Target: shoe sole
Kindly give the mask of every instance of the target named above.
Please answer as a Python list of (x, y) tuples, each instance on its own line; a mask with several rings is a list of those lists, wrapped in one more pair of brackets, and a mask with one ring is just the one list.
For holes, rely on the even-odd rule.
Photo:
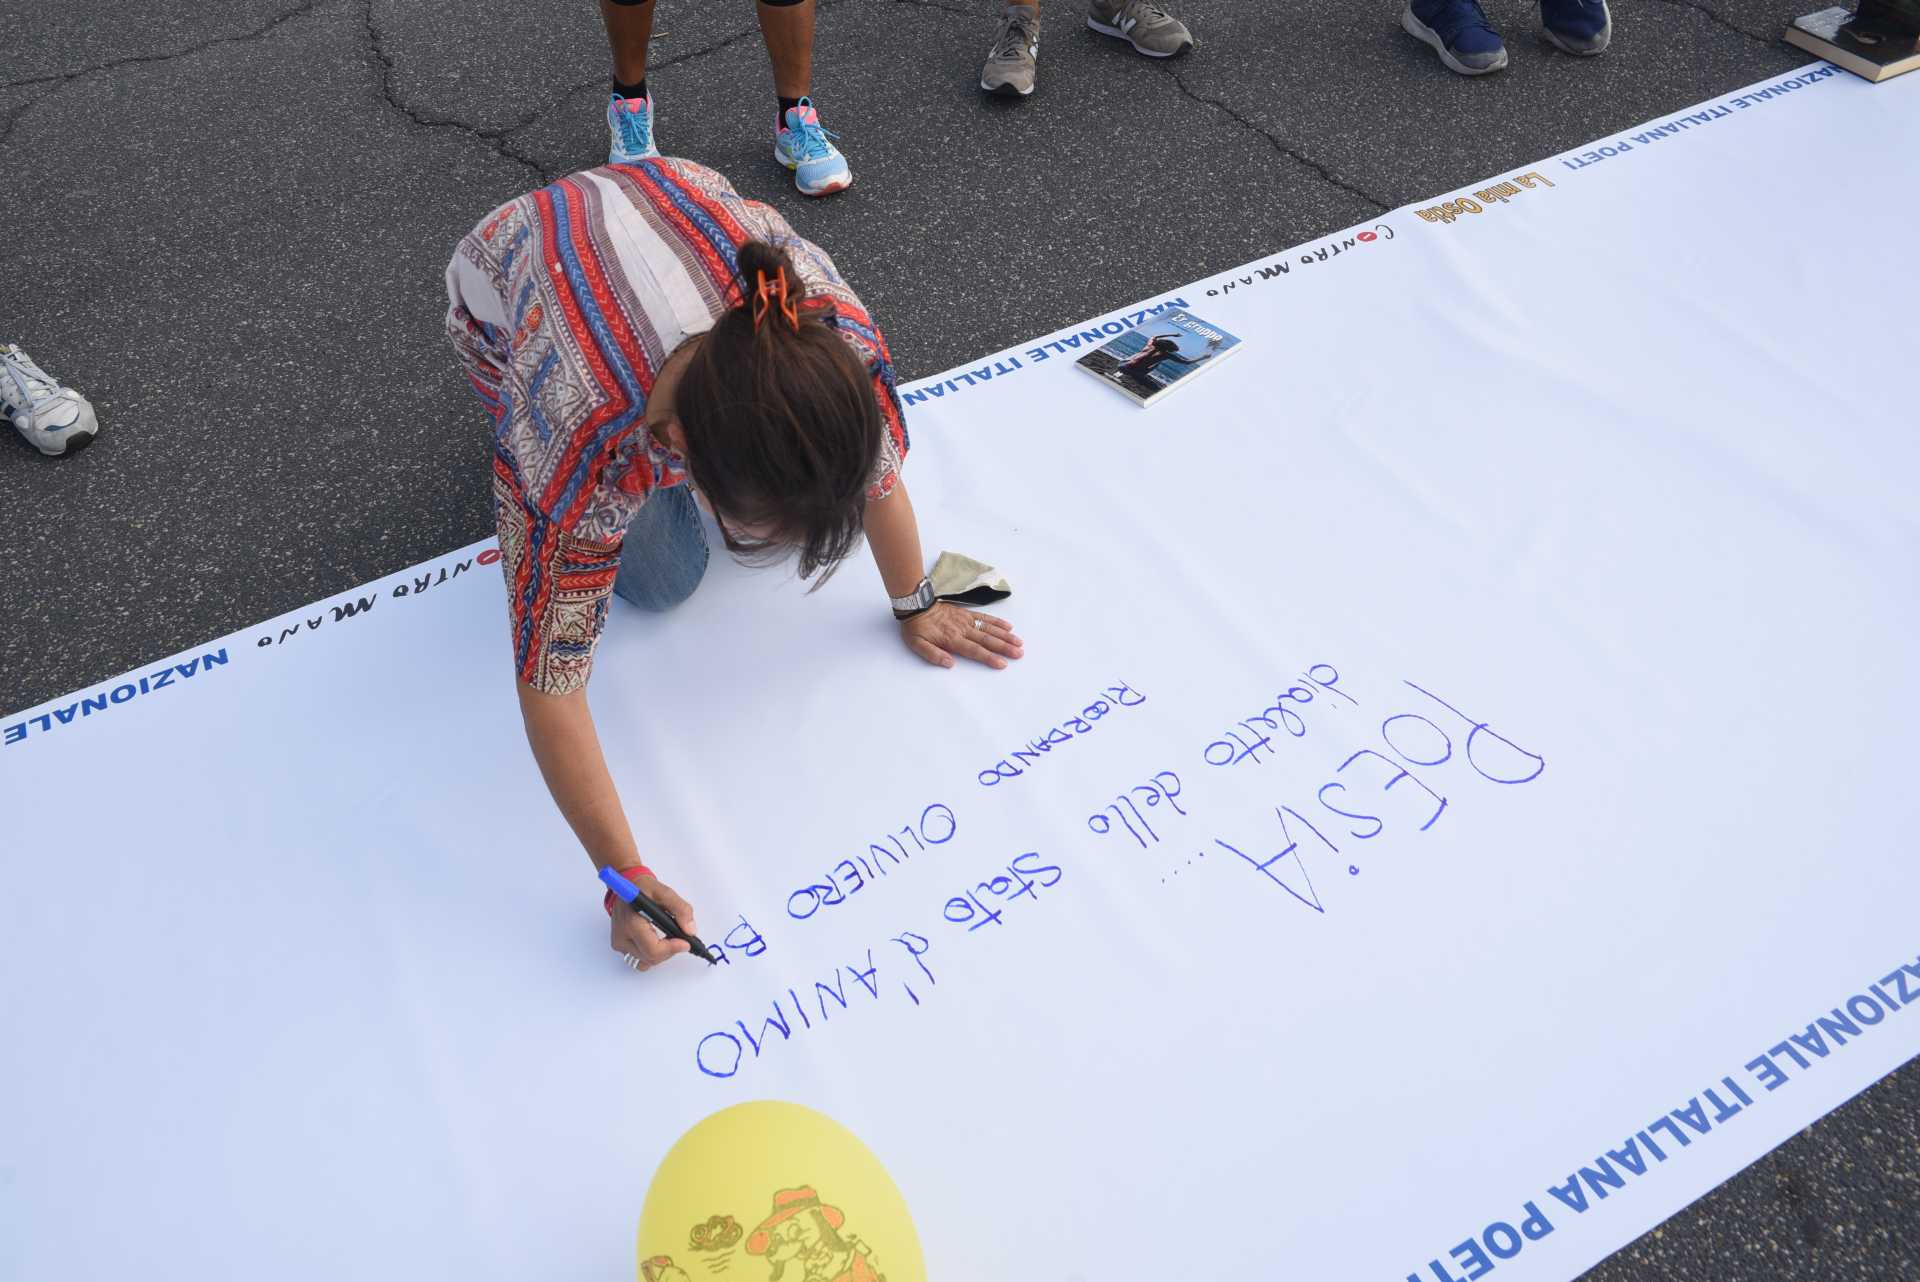
[(1004, 83), (997, 85), (990, 85), (983, 79), (980, 84), (980, 88), (988, 94), (1004, 97), (1025, 97), (1031, 95), (1034, 87), (1030, 85), (1025, 88), (1020, 88), (1010, 83)]
[(1467, 76), (1485, 75), (1505, 68), (1508, 64), (1508, 53), (1503, 47), (1497, 62), (1483, 68), (1472, 68), (1457, 60), (1448, 50), (1439, 35), (1419, 20), (1409, 7), (1403, 10), (1401, 18), (1403, 29), (1413, 36), (1434, 49), (1445, 66), (1456, 73)]
[(1173, 50), (1164, 52), (1148, 49), (1135, 42), (1129, 34), (1116, 27), (1101, 22), (1089, 16), (1086, 22), (1087, 27), (1095, 32), (1125, 41), (1138, 53), (1143, 56), (1155, 58), (1168, 58), (1175, 57), (1190, 51), (1195, 46), (1190, 39)]
[(47, 449), (36, 441), (28, 441), (34, 448), (45, 457), (62, 457), (80, 452), (93, 442), (95, 433), (81, 432), (68, 437), (60, 450)]
[(1595, 44), (1588, 48), (1577, 47), (1542, 24), (1541, 34), (1549, 43), (1563, 52), (1576, 57), (1592, 57), (1604, 52), (1610, 43), (1611, 31), (1611, 18), (1609, 13), (1608, 20), (1595, 38)]
[(795, 174), (795, 187), (801, 194), (811, 197), (823, 197), (841, 192), (851, 187), (853, 181), (850, 174), (846, 179), (824, 186), (810, 189), (799, 183), (797, 175), (797, 164), (788, 160), (776, 146), (773, 153), (775, 161), (788, 171)]
[[(59, 450), (49, 449), (24, 431), (20, 433), (23, 439), (37, 451), (46, 457), (62, 457), (79, 452), (91, 444), (97, 433), (97, 429), (90, 431), (78, 431), (67, 437)], [(4, 422), (18, 430), (18, 425), (4, 408), (0, 406), (0, 422)]]

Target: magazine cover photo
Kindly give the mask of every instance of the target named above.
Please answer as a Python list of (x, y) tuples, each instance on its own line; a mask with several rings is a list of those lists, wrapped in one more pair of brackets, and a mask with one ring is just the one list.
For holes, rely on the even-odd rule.
[(1115, 385), (1145, 405), (1233, 350), (1240, 342), (1234, 335), (1185, 311), (1172, 310), (1116, 338), (1080, 359), (1078, 363), (1089, 372)]

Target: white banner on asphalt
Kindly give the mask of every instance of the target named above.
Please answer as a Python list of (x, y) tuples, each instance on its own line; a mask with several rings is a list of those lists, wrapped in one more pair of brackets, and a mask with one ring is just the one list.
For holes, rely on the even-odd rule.
[[(692, 899), (724, 962), (632, 976), (606, 948), (598, 884), (543, 790), (520, 735), (496, 554), (485, 543), (0, 722), (6, 896), (0, 909), (0, 1274), (28, 1279), (572, 1279), (1313, 1277), (1446, 1282), (1570, 1278), (1920, 1051), (1920, 797), (1904, 770), (1920, 689), (1920, 505), (1911, 372), (1920, 332), (1905, 276), (1920, 196), (1920, 77), (1874, 87), (1818, 65), (1018, 347), (909, 389), (913, 491), (928, 540), (1002, 567), (1030, 656), (1007, 672), (930, 670), (902, 649), (858, 563), (816, 594), (719, 559), (690, 603), (658, 619), (615, 604), (591, 693), (606, 750), (653, 867)], [(1242, 337), (1247, 350), (1149, 411), (1071, 368), (1076, 357), (1172, 304)]]

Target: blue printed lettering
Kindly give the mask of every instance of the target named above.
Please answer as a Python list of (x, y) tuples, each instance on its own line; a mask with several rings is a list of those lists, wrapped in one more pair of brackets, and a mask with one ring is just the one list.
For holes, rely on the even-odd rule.
[(1741, 1111), (1741, 1105), (1737, 1104), (1730, 1105), (1723, 1101), (1713, 1089), (1709, 1088), (1702, 1092), (1708, 1104), (1712, 1105), (1715, 1111), (1714, 1124), (1723, 1124)]
[(1624, 1188), (1625, 1178), (1604, 1158), (1596, 1158), (1598, 1168), (1583, 1165), (1579, 1169), (1578, 1176), (1587, 1188), (1591, 1190), (1597, 1199), (1604, 1200), (1609, 1194), (1610, 1189)]
[(1817, 1022), (1821, 1031), (1833, 1039), (1833, 1044), (1837, 1047), (1846, 1045), (1847, 1036), (1858, 1036), (1862, 1029), (1845, 1013), (1835, 1007), (1831, 1017), (1825, 1016), (1818, 1017)]
[(1644, 1157), (1639, 1152), (1635, 1140), (1630, 1136), (1623, 1148), (1608, 1150), (1607, 1158), (1618, 1163), (1635, 1176), (1645, 1174), (1647, 1169)]
[(1548, 1191), (1557, 1199), (1577, 1213), (1584, 1213), (1588, 1206), (1586, 1194), (1580, 1183), (1578, 1175), (1570, 1176), (1564, 1185), (1551, 1185)]
[(1705, 1110), (1697, 1097), (1689, 1100), (1689, 1104), (1679, 1109), (1672, 1110), (1672, 1116), (1684, 1122), (1697, 1133), (1706, 1134), (1710, 1129), (1710, 1125), (1706, 1117)]
[(1886, 1013), (1873, 998), (1865, 994), (1860, 994), (1848, 999), (1846, 1006), (1847, 1011), (1860, 1025), (1871, 1026), (1883, 1021)]
[(1469, 1238), (1449, 1250), (1449, 1255), (1461, 1266), (1465, 1279), (1470, 1282), (1483, 1276), (1494, 1268), (1492, 1261), (1474, 1238)]
[(1786, 1083), (1788, 1079), (1786, 1073), (1775, 1064), (1770, 1056), (1763, 1055), (1749, 1062), (1745, 1066), (1766, 1090), (1771, 1091)]

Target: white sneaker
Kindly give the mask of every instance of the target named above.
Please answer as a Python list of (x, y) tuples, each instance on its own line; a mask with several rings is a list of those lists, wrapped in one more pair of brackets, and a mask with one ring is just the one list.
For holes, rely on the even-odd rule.
[(94, 409), (84, 397), (46, 374), (18, 346), (0, 344), (0, 411), (30, 443), (44, 455), (59, 456), (76, 451), (90, 444), (99, 430)]

